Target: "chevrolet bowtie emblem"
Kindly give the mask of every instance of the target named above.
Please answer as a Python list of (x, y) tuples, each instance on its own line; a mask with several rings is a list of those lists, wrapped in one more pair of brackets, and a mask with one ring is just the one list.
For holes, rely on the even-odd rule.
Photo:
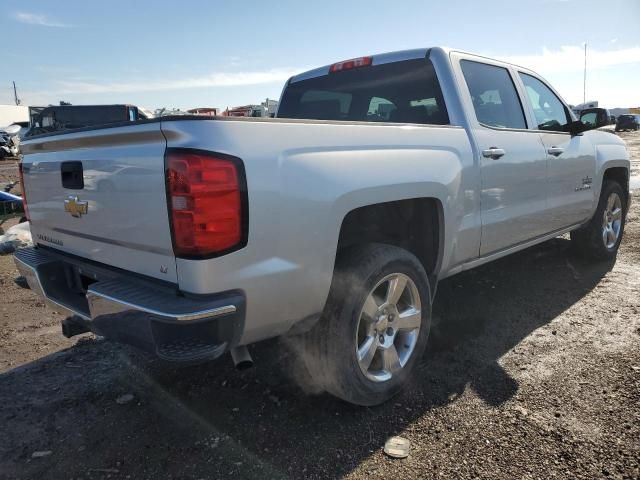
[(88, 214), (88, 202), (79, 200), (78, 196), (70, 195), (64, 202), (64, 211), (70, 213), (73, 217), (80, 218), (84, 214)]

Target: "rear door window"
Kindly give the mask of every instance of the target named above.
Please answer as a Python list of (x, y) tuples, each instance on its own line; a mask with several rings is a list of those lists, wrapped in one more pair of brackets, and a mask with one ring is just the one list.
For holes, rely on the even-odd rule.
[(425, 58), (363, 67), (348, 70), (344, 70), (289, 84), (285, 90), (278, 112), (279, 118), (405, 123), (432, 124), (441, 125), (449, 124), (449, 119), (435, 70), (430, 60)]
[(527, 129), (526, 123), (522, 105), (509, 72), (506, 68), (462, 59), (461, 66), (469, 91), (478, 122), (484, 125), (501, 128)]

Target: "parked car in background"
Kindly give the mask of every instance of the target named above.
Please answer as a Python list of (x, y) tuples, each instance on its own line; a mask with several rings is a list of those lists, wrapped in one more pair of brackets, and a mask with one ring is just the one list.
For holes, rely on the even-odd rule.
[(0, 130), (0, 159), (8, 157), (17, 157), (19, 153), (20, 138), (20, 133), (23, 129), (19, 123), (15, 123)]
[(623, 114), (618, 116), (616, 123), (615, 130), (616, 132), (623, 131), (632, 130), (637, 131), (640, 127), (640, 115), (632, 114)]
[(63, 322), (63, 334), (71, 336), (88, 331), (147, 350), (165, 360), (181, 363), (207, 362), (229, 351), (237, 365), (251, 363), (246, 345), (283, 334), (298, 338), (300, 359), (315, 382), (341, 399), (364, 406), (385, 402), (408, 382), (425, 349), (431, 324), (431, 306), (440, 280), (569, 232), (579, 253), (594, 261), (614, 258), (621, 243), (629, 200), (629, 154), (619, 136), (594, 129), (609, 122), (593, 111), (590, 125), (577, 121), (566, 104), (541, 76), (522, 67), (455, 50), (432, 48), (389, 53), (343, 61), (299, 74), (286, 82), (276, 119), (190, 116), (165, 117), (107, 128), (98, 127), (29, 138), (23, 144), (23, 186), (35, 247), (21, 250), (14, 256), (20, 272), (53, 309), (70, 315)]
[[(24, 132), (29, 128), (29, 121), (21, 121), (17, 122), (14, 122), (7, 126), (12, 126), (14, 125), (19, 126), (21, 130), (20, 129), (19, 135), (23, 136)], [(6, 131), (6, 127), (2, 128), (0, 131)]]

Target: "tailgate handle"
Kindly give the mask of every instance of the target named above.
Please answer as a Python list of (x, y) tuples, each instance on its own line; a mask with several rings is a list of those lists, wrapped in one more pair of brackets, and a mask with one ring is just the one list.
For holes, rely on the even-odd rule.
[(66, 161), (61, 163), (61, 171), (62, 187), (68, 189), (83, 189), (84, 187), (83, 170), (82, 161)]

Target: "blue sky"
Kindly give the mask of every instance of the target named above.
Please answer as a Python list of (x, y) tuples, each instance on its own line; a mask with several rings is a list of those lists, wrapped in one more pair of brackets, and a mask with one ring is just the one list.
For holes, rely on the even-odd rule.
[(13, 103), (11, 80), (16, 81), (23, 104), (46, 104), (66, 100), (75, 103), (132, 103), (152, 109), (157, 107), (234, 106), (278, 97), (286, 77), (306, 69), (357, 56), (423, 46), (442, 45), (515, 61), (544, 75), (571, 104), (582, 102), (582, 43), (588, 42), (587, 97), (606, 107), (640, 106), (640, 0), (488, 0), (478, 1), (442, 0), (378, 0), (268, 1), (126, 0), (92, 1), (0, 0), (0, 29), (4, 38), (3, 66), (0, 70), (0, 103)]

